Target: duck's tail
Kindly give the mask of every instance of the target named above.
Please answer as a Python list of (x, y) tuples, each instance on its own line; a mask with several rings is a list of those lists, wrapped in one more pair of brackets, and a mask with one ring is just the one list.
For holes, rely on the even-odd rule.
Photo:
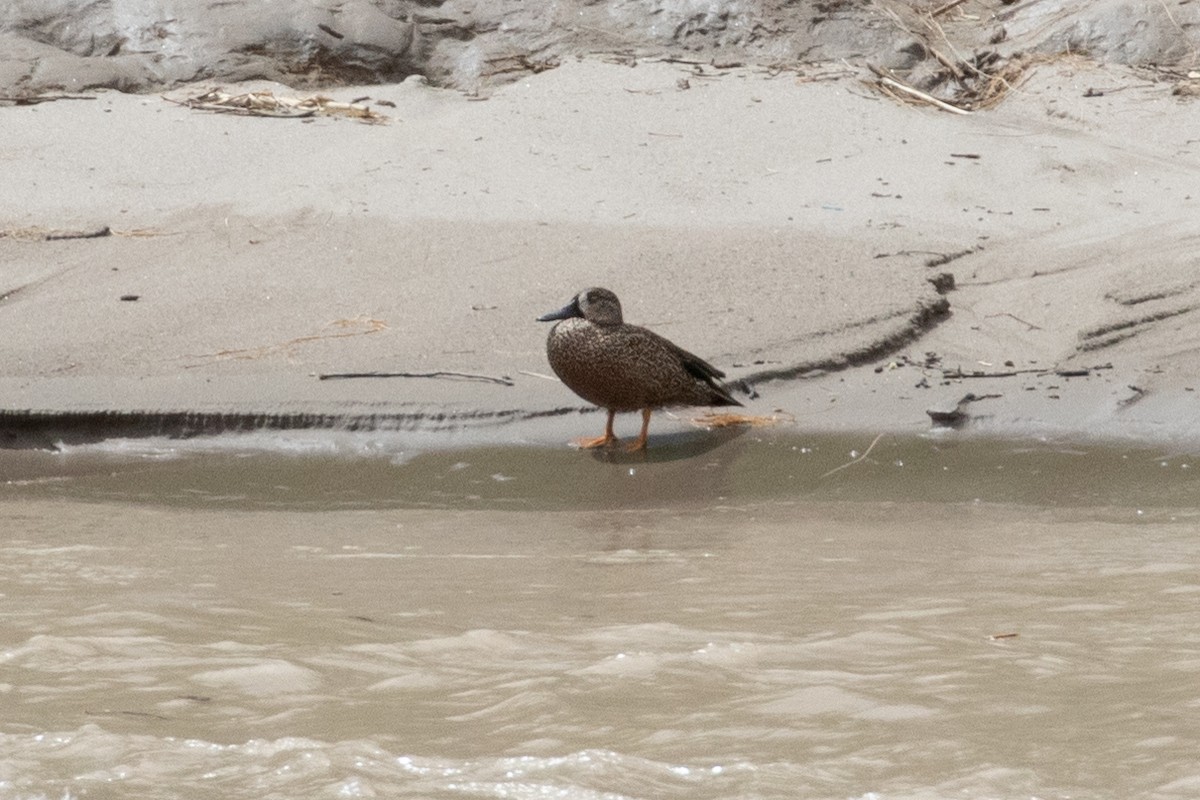
[(680, 350), (684, 366), (690, 374), (707, 385), (710, 390), (710, 397), (706, 405), (715, 406), (740, 406), (744, 405), (732, 396), (730, 388), (737, 388), (743, 391), (752, 399), (757, 397), (757, 393), (747, 384), (743, 381), (736, 381), (732, 385), (726, 384), (721, 380), (726, 374), (708, 362), (689, 352)]

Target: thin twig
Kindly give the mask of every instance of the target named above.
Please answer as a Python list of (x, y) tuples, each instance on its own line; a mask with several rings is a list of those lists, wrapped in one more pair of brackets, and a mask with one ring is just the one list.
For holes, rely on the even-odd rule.
[(10, 102), (16, 105), (34, 105), (46, 102), (51, 102), (61, 100), (94, 100), (96, 96), (59, 94), (59, 95), (7, 96), (0, 96), (0, 102)]
[(438, 378), (464, 380), (494, 383), (507, 386), (514, 386), (515, 382), (508, 378), (449, 371), (438, 371), (426, 373), (395, 372), (324, 373), (317, 376), (319, 380), (371, 378)]
[(865, 452), (860, 456), (821, 475), (820, 479), (826, 478), (838, 472), (862, 461), (867, 458), (876, 445), (885, 434), (880, 432), (875, 438)]
[(949, 71), (960, 84), (964, 81), (962, 71), (956, 63), (941, 53), (930, 45), (926, 45), (926, 48), (931, 55)]
[(948, 11), (962, 4), (966, 0), (951, 0), (951, 1), (932, 11), (930, 15), (932, 17), (936, 17), (947, 11)]
[[(353, 319), (336, 320), (325, 327), (341, 328), (341, 332), (327, 333), (317, 333), (292, 339), (281, 343), (250, 348), (227, 349), (212, 353), (184, 356), (185, 358), (222, 359), (232, 358), (241, 360), (260, 358), (280, 352), (287, 352), (297, 346), (323, 340), (346, 338), (377, 333), (388, 328), (382, 320), (361, 317)], [(201, 365), (185, 365), (185, 370)], [(363, 325), (367, 328), (351, 329)]]
[(559, 379), (553, 376), (536, 372), (524, 370), (518, 370), (519, 375), (520, 374), (556, 382), (560, 382)]
[(1050, 369), (1034, 368), (987, 372), (981, 371), (964, 372), (961, 367), (950, 369), (941, 369), (943, 378), (956, 380), (986, 378), (1005, 378), (1028, 374), (1032, 374), (1042, 377), (1053, 375), (1060, 377), (1088, 377), (1095, 371), (1111, 368), (1107, 366), (1098, 366), (1094, 367), (1074, 368), (1054, 368)]
[(999, 313), (991, 314), (987, 315), (987, 318), (993, 318), (1005, 316), (1009, 317), (1027, 326), (1031, 330), (1044, 330), (1039, 326), (1018, 317), (1008, 312), (1001, 312)]

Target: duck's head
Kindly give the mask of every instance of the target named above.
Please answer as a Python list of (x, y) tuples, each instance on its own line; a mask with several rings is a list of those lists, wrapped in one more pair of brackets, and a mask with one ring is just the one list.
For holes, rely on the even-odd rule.
[(571, 302), (557, 311), (545, 314), (538, 318), (538, 321), (552, 321), (578, 317), (590, 322), (601, 325), (622, 325), (623, 319), (620, 301), (612, 291), (603, 288), (593, 287), (584, 290), (575, 296)]

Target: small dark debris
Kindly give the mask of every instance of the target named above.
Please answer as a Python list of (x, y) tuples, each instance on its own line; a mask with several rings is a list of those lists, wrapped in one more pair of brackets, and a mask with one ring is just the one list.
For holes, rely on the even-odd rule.
[(736, 380), (729, 385), (736, 390), (744, 394), (751, 400), (757, 399), (761, 396), (751, 384), (745, 380)]
[(134, 294), (126, 294), (119, 297), (120, 301), (127, 302), (134, 302), (140, 300), (140, 295)]
[(968, 418), (966, 408), (969, 404), (985, 399), (1000, 398), (1000, 394), (977, 395), (973, 393), (967, 393), (955, 402), (941, 404), (925, 410), (935, 426), (956, 428), (962, 425)]
[(945, 294), (956, 289), (956, 280), (954, 274), (949, 272), (942, 272), (928, 278), (928, 281), (939, 294)]
[(1119, 401), (1118, 406), (1122, 408), (1126, 408), (1145, 398), (1148, 393), (1147, 390), (1135, 385), (1128, 385), (1128, 389), (1132, 391), (1132, 395)]

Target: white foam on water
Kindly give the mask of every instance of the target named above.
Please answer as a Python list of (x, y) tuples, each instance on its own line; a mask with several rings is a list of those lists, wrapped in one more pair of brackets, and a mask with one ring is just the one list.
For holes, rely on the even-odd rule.
[(524, 755), (463, 759), (398, 753), (370, 740), (324, 741), (302, 737), (253, 739), (227, 744), (201, 740), (114, 732), (94, 723), (74, 730), (40, 734), (0, 734), (0, 795), (9, 798), (119, 796), (130, 800), (148, 798), (369, 797), (417, 798), (444, 795), (489, 798), (563, 798), (567, 800), (614, 800), (652, 796), (727, 797), (738, 781), (763, 770), (782, 780), (798, 767), (778, 764), (759, 767), (747, 762), (682, 764), (650, 760), (607, 750), (585, 750), (553, 756)]

